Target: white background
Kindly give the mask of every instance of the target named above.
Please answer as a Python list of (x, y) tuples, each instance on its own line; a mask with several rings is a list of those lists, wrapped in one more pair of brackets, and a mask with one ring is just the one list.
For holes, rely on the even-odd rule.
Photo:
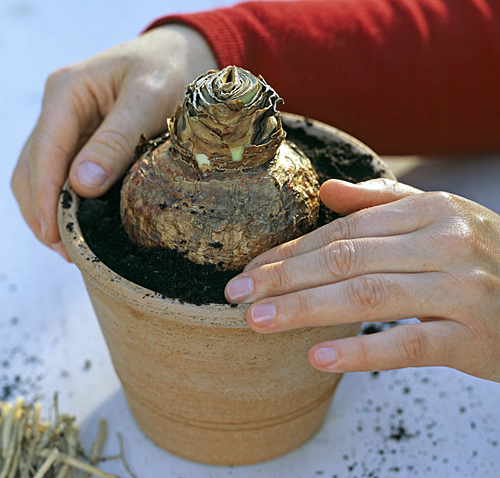
[[(340, 385), (326, 424), (309, 443), (286, 456), (264, 464), (242, 467), (214, 467), (192, 463), (165, 452), (146, 439), (131, 418), (78, 270), (39, 243), (22, 220), (9, 186), (10, 177), (21, 148), (39, 114), (45, 80), (53, 70), (88, 57), (100, 51), (133, 38), (154, 18), (167, 13), (199, 10), (233, 3), (223, 0), (183, 1), (180, 8), (167, 1), (91, 0), (72, 2), (65, 0), (24, 1), (0, 0), (0, 390), (0, 398), (14, 399), (20, 393), (30, 400), (40, 394), (48, 412), (54, 391), (59, 391), (60, 410), (77, 416), (83, 442), (88, 447), (96, 434), (98, 418), (108, 419), (110, 431), (106, 453), (113, 454), (118, 451), (117, 431), (124, 435), (126, 453), (132, 469), (139, 478), (246, 477), (330, 478), (379, 477), (500, 477), (500, 385), (472, 378), (458, 372), (440, 368), (384, 372), (377, 375), (362, 373), (346, 375)], [(405, 161), (401, 180), (427, 190), (443, 189), (466, 196), (500, 212), (499, 163), (497, 156), (446, 160)], [(101, 467), (123, 477), (127, 476), (120, 462), (107, 462)]]

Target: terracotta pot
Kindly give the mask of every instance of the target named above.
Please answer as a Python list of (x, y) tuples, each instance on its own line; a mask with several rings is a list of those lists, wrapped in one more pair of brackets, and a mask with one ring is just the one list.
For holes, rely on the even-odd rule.
[[(111, 270), (95, 256), (86, 243), (78, 223), (79, 198), (66, 183), (59, 206), (59, 225), (64, 245), (83, 276), (117, 373), (120, 379), (130, 408), (137, 422), (148, 437), (164, 448), (185, 458), (206, 463), (228, 465), (248, 464), (268, 460), (293, 450), (312, 436), (322, 424), (341, 375), (318, 372), (307, 362), (307, 353), (310, 347), (318, 342), (357, 334), (360, 324), (352, 325), (310, 328), (262, 336), (252, 331), (245, 321), (245, 306), (213, 305), (198, 306), (165, 298), (127, 280)], [(328, 137), (351, 143), (354, 147), (373, 156), (374, 167), (381, 175), (390, 176), (386, 167), (373, 152), (357, 141), (333, 128), (316, 122), (308, 122), (308, 131), (319, 137)], [(304, 119), (284, 114), (286, 124), (304, 123)]]

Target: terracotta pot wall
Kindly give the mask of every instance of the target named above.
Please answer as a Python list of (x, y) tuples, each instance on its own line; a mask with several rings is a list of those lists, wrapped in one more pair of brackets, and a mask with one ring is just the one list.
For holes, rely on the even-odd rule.
[(136, 420), (147, 435), (160, 445), (175, 453), (198, 461), (229, 464), (247, 463), (269, 459), (287, 452), (308, 439), (322, 423), (340, 375), (322, 373), (312, 369), (307, 360), (307, 351), (314, 343), (334, 337), (356, 334), (358, 325), (335, 328), (330, 327), (300, 330), (281, 334), (260, 335), (247, 328), (202, 327), (188, 325), (145, 313), (117, 300), (110, 299), (108, 294), (88, 280), (87, 286), (116, 370)]
[[(310, 328), (277, 334), (263, 335), (253, 332), (245, 322), (245, 306), (213, 305), (197, 306), (163, 298), (159, 294), (132, 283), (112, 271), (97, 258), (86, 244), (78, 224), (77, 214), (79, 199), (67, 183), (59, 207), (60, 229), (66, 249), (83, 274), (93, 305), (130, 407), (138, 424), (149, 437), (164, 448), (186, 458), (207, 463), (230, 465), (252, 463), (270, 459), (294, 449), (315, 433), (322, 423), (341, 375), (322, 373), (312, 368), (307, 360), (307, 352), (313, 344), (329, 339), (354, 335), (359, 331), (359, 325)], [(321, 135), (339, 132), (321, 124), (317, 129)], [(364, 147), (356, 142), (356, 147)]]

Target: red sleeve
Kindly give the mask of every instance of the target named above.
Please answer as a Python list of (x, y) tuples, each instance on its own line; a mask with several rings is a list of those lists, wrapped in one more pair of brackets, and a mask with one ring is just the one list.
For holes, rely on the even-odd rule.
[(235, 64), (263, 76), (285, 100), (284, 109), (329, 123), (359, 138), (381, 154), (421, 154), (477, 152), (500, 149), (500, 0), (296, 0), (292, 1), (259, 1), (242, 3), (233, 7), (192, 14), (169, 16), (158, 20), (149, 27), (172, 22), (183, 23), (196, 29), (204, 35), (217, 57), (220, 67)]

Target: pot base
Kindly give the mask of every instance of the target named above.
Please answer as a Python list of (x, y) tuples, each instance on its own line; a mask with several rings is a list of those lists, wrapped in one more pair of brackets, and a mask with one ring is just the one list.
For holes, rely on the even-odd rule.
[[(321, 427), (328, 411), (336, 388), (341, 378), (339, 375), (337, 382), (320, 401), (311, 405), (294, 417), (285, 416), (262, 422), (231, 423), (223, 424), (209, 421), (194, 423), (181, 417), (163, 416), (159, 422), (157, 410), (149, 408), (147, 403), (132, 394), (126, 394), (128, 404), (136, 421), (145, 434), (158, 445), (170, 452), (189, 460), (212, 465), (249, 465), (274, 459), (295, 449), (310, 439)], [(267, 407), (274, 407), (271, 402)]]

